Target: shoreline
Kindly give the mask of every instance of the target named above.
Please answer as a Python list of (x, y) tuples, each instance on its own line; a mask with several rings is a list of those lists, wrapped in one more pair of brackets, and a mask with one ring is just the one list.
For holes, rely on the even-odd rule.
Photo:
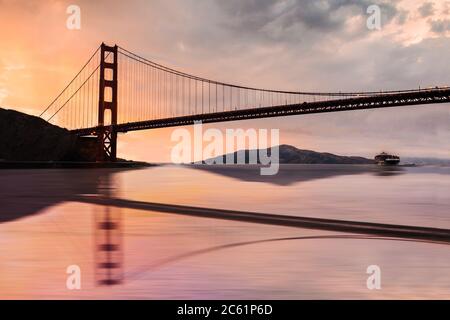
[[(171, 163), (150, 163), (142, 161), (132, 161), (100, 162), (70, 161), (8, 161), (0, 160), (0, 170), (15, 169), (82, 169), (105, 168), (141, 168), (165, 165), (171, 165)], [(384, 168), (388, 169), (414, 167), (422, 167), (425, 165), (409, 164), (401, 164), (393, 166), (381, 166), (374, 164), (350, 164), (346, 163), (340, 164), (314, 163), (280, 163), (280, 166), (296, 166), (300, 165), (315, 166), (319, 167), (323, 165), (328, 166), (334, 166), (342, 168), (349, 167), (359, 168), (363, 167), (368, 168)], [(206, 168), (217, 169), (228, 168), (226, 169), (258, 168), (264, 165), (259, 164), (213, 164), (209, 165), (204, 163), (189, 163), (180, 165), (193, 168)]]
[(52, 161), (0, 161), (0, 170), (13, 169), (87, 169), (110, 168), (136, 168), (157, 166), (158, 165), (145, 162), (135, 161), (128, 161), (106, 162), (86, 162)]

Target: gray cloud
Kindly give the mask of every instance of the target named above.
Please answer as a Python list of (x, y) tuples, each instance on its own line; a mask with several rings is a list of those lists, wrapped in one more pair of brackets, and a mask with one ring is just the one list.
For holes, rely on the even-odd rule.
[(409, 13), (408, 11), (404, 10), (399, 10), (397, 15), (396, 17), (396, 21), (399, 25), (403, 25), (406, 21), (408, 17)]
[(434, 32), (440, 34), (450, 31), (450, 20), (448, 19), (443, 19), (441, 20), (432, 20), (430, 21), (431, 29)]
[(425, 2), (424, 4), (420, 6), (418, 10), (422, 17), (427, 17), (434, 14), (434, 3), (430, 2)]
[[(287, 0), (275, 2), (268, 0), (252, 0), (248, 1), (234, 0), (223, 1), (217, 0), (217, 4), (228, 17), (226, 26), (231, 29), (263, 38), (267, 40), (278, 41), (297, 39), (306, 37), (313, 32), (316, 36), (325, 34), (329, 36), (345, 34), (345, 25), (348, 20), (356, 16), (367, 17), (366, 11), (369, 6), (375, 4), (380, 6), (382, 14), (382, 23), (389, 23), (398, 13), (395, 5), (385, 1), (359, 0), (325, 0), (321, 1), (299, 0)], [(362, 35), (368, 32), (364, 19), (358, 34)]]

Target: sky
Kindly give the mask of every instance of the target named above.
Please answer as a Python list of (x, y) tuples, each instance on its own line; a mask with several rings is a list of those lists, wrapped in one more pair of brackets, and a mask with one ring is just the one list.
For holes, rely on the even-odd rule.
[[(38, 115), (72, 78), (101, 42), (116, 44), (156, 62), (203, 77), (235, 84), (284, 90), (309, 91), (361, 91), (409, 89), (450, 85), (450, 0), (401, 0), (397, 1), (357, 0), (226, 0), (95, 0), (64, 1), (50, 0), (0, 0), (0, 107)], [(359, 155), (371, 157), (384, 150), (401, 156), (450, 158), (450, 105), (444, 104), (297, 116), (224, 123), (205, 126), (222, 129), (231, 128), (280, 129), (280, 141), (300, 148), (346, 155)], [(174, 144), (170, 138), (173, 128), (126, 133), (119, 137), (119, 156), (131, 159), (162, 162), (170, 160), (170, 152)], [(81, 30), (69, 30), (66, 26), (68, 6), (74, 4), (81, 8)], [(370, 30), (367, 26), (367, 8), (374, 3), (380, 7), (382, 17), (380, 30)]]

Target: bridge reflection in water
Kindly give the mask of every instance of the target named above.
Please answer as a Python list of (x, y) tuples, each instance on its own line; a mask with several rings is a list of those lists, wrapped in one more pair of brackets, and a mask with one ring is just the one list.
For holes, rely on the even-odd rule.
[[(123, 283), (123, 271), (124, 265), (123, 256), (122, 225), (122, 213), (120, 208), (104, 205), (100, 210), (96, 210), (93, 214), (94, 220), (94, 246), (96, 271), (95, 274), (95, 280), (98, 285), (115, 285)], [(111, 176), (107, 175), (99, 178), (98, 182), (98, 195), (107, 201), (115, 196), (115, 189), (110, 180)]]
[[(122, 199), (117, 193), (119, 186), (117, 180), (112, 177), (122, 170), (112, 169), (96, 170), (29, 170), (19, 171), (12, 175), (10, 170), (0, 177), (1, 200), (0, 215), (3, 222), (10, 221), (35, 214), (59, 203), (74, 202), (94, 204), (94, 228), (95, 280), (98, 285), (116, 285), (128, 280), (123, 277), (133, 278), (134, 272), (125, 272), (122, 232), (123, 228), (122, 217), (122, 209), (138, 210), (142, 212), (156, 212), (209, 219), (215, 219), (292, 228), (321, 230), (340, 233), (343, 235), (320, 235), (319, 240), (323, 237), (374, 239), (385, 239), (450, 244), (450, 230), (446, 229), (353, 221), (334, 219), (327, 219), (231, 210)], [(153, 267), (175, 260), (190, 256), (235, 246), (251, 244), (255, 241), (243, 241), (191, 251), (159, 261)], [(359, 174), (365, 171), (355, 167), (337, 173), (337, 175)], [(269, 237), (265, 240), (258, 240), (254, 243), (262, 241), (284, 241), (303, 237), (273, 238)], [(324, 178), (322, 175), (305, 177), (299, 174), (298, 178), (302, 181)], [(377, 171), (368, 171), (377, 176)], [(271, 181), (276, 184), (285, 183)], [(29, 179), (31, 173), (34, 179)], [(284, 179), (282, 174), (278, 179)], [(53, 196), (43, 196), (49, 193)]]

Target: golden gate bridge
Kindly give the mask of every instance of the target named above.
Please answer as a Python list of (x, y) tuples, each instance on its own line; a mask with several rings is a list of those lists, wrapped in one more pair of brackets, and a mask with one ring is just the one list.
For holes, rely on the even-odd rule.
[(194, 124), (195, 120), (207, 123), (317, 113), (443, 103), (450, 102), (450, 87), (439, 87), (424, 89), (370, 92), (312, 92), (271, 90), (230, 84), (200, 77), (172, 69), (144, 58), (119, 46), (108, 46), (102, 43), (73, 79), (45, 109), (40, 116), (49, 122), (67, 129), (80, 136), (96, 137), (98, 142), (98, 161), (115, 161), (117, 150), (117, 134), (132, 131)]
[[(117, 134), (130, 131), (195, 124), (196, 120), (208, 123), (316, 113), (444, 103), (450, 102), (450, 87), (439, 87), (424, 89), (370, 92), (311, 92), (272, 90), (230, 84), (188, 74), (151, 61), (118, 46), (113, 47), (102, 44), (69, 83), (40, 115), (46, 121), (67, 129), (80, 136), (88, 136), (96, 139), (98, 148), (98, 161), (115, 161), (117, 150)], [(78, 201), (105, 205), (95, 216), (95, 246), (96, 282), (101, 285), (113, 285), (123, 283), (123, 254), (121, 250), (121, 207), (127, 207), (233, 220), (289, 226), (321, 228), (327, 230), (374, 234), (388, 236), (448, 241), (448, 230), (401, 226), (372, 224), (252, 213), (148, 203), (130, 202), (112, 197), (108, 179), (99, 180), (99, 197), (80, 197)]]

